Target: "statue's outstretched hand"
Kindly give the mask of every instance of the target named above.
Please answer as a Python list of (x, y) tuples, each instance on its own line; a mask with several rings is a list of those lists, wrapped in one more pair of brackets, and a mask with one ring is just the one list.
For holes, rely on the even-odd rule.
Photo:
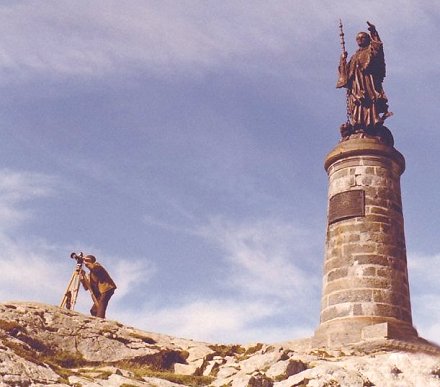
[(368, 21), (367, 22), (368, 26), (368, 30), (371, 32), (375, 32), (376, 30), (376, 29), (375, 25), (374, 25)]

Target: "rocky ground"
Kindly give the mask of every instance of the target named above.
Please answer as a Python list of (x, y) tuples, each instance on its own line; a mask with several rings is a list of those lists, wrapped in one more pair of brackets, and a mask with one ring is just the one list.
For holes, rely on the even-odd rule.
[(0, 386), (119, 386), (123, 387), (144, 386), (166, 387), (171, 386), (261, 387), (326, 386), (440, 386), (440, 351), (434, 346), (423, 344), (386, 341), (365, 342), (360, 345), (333, 350), (311, 347), (310, 339), (274, 344), (227, 345), (203, 343), (143, 331), (112, 321), (99, 319), (44, 304), (14, 302), (0, 305)]

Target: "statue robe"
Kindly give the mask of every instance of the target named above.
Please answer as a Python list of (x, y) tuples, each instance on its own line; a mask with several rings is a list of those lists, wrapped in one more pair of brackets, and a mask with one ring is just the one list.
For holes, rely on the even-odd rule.
[[(384, 59), (383, 46), (377, 34), (372, 34), (370, 44), (366, 47), (359, 48), (347, 64), (345, 58), (341, 57), (339, 68), (339, 77), (336, 88), (346, 87), (348, 91), (348, 105), (350, 114), (351, 124), (355, 130), (359, 129), (364, 130), (373, 129), (378, 125), (382, 125), (384, 120), (388, 114), (388, 101), (382, 87), (382, 83), (385, 76), (385, 63)], [(381, 118), (380, 113), (386, 113)]]

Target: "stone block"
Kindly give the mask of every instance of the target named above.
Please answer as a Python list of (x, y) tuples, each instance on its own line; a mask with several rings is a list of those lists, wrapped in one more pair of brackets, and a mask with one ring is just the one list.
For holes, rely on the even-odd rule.
[(392, 272), (391, 268), (387, 267), (382, 267), (384, 268), (378, 268), (377, 271), (377, 276), (382, 277), (384, 277), (391, 278), (393, 273)]
[(360, 233), (352, 233), (348, 235), (348, 242), (359, 242), (361, 238), (361, 237)]
[(355, 254), (368, 254), (375, 253), (376, 251), (376, 246), (372, 244), (351, 244), (343, 247), (343, 254), (349, 256)]
[(358, 316), (363, 315), (362, 304), (356, 304), (354, 305), (353, 306), (353, 314), (354, 316)]
[(366, 264), (373, 265), (388, 266), (388, 260), (386, 257), (375, 254), (367, 254), (363, 255), (356, 255), (354, 259), (355, 264), (364, 265)]
[(370, 214), (371, 215), (367, 215), (368, 221), (371, 222), (383, 223), (387, 224), (391, 224), (390, 216), (388, 215)]
[(381, 289), (385, 289), (389, 287), (391, 282), (388, 278), (379, 277), (381, 278), (373, 277), (366, 278), (360, 277), (345, 277), (332, 282), (325, 283), (324, 293), (328, 295), (337, 291), (355, 289), (360, 288)]
[(348, 269), (345, 267), (341, 268), (339, 268), (334, 270), (329, 273), (328, 272), (327, 278), (328, 282), (330, 282), (340, 278), (346, 277), (348, 272)]
[(362, 275), (365, 276), (375, 276), (376, 274), (376, 268), (371, 266), (367, 267), (364, 267), (362, 270)]
[(369, 302), (373, 301), (373, 297), (371, 289), (351, 289), (347, 291), (343, 291), (333, 294), (329, 294), (329, 306), (337, 304), (345, 303), (362, 302)]
[(389, 324), (386, 322), (382, 323), (367, 326), (363, 328), (361, 332), (361, 336), (363, 340), (376, 339), (383, 338), (387, 338), (389, 334)]
[(324, 265), (324, 270), (327, 274), (328, 273), (333, 270), (350, 266), (354, 264), (354, 257), (349, 257), (347, 258), (340, 255), (338, 256), (331, 256), (330, 259), (327, 259)]
[(393, 317), (399, 319), (401, 318), (400, 308), (394, 305), (377, 303), (375, 305), (376, 312), (375, 314), (376, 316), (389, 317)]
[(364, 176), (361, 180), (361, 185), (364, 186), (368, 186), (372, 185), (373, 181), (373, 178), (370, 176)]
[(396, 302), (397, 301), (400, 305), (400, 300), (398, 300), (399, 297), (393, 296), (394, 293), (389, 290), (373, 290), (373, 300), (374, 302), (383, 303), (392, 303), (392, 298), (397, 298)]
[(338, 180), (344, 177), (348, 176), (348, 170), (346, 169), (341, 169), (334, 173), (333, 178), (337, 180)]
[(381, 206), (375, 206), (371, 205), (373, 206), (367, 206), (366, 211), (367, 214), (374, 214), (383, 215), (387, 215), (389, 214), (389, 210), (388, 209)]
[(347, 304), (340, 304), (333, 306), (330, 307), (326, 309), (321, 312), (321, 322), (322, 322), (338, 318), (345, 317), (349, 316), (351, 313), (351, 306), (348, 302)]

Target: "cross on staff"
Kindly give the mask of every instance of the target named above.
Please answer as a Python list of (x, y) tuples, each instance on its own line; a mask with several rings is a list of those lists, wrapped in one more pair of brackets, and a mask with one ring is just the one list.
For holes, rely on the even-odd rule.
[(340, 18), (339, 20), (339, 24), (340, 34), (339, 34), (341, 38), (341, 42), (342, 52), (344, 53), (346, 52), (344, 36), (342, 20)]
[[(341, 40), (340, 42), (342, 50), (342, 54), (346, 59), (347, 54), (346, 52), (344, 35), (343, 28), (342, 20), (340, 18), (339, 21), (339, 27), (340, 33), (339, 33)], [(346, 115), (347, 120), (346, 122), (348, 126), (350, 122), (351, 113), (349, 105), (349, 91), (347, 88), (346, 93)]]

